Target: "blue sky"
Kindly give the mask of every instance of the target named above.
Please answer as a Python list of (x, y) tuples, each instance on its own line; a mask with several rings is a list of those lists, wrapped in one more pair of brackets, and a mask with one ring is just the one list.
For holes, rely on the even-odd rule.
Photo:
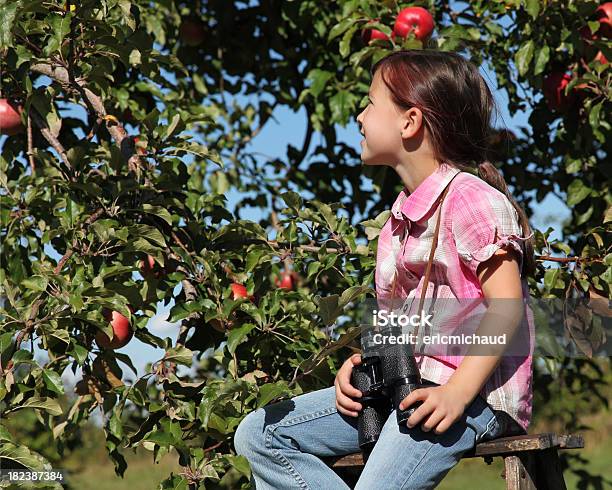
[[(296, 147), (301, 147), (306, 129), (306, 114), (304, 108), (295, 113), (283, 106), (275, 109), (274, 116), (250, 144), (250, 150), (259, 154), (258, 158), (264, 160), (268, 157), (273, 158), (283, 158), (286, 154), (287, 145), (291, 144)], [(560, 238), (559, 223), (571, 214), (565, 204), (553, 195), (549, 195), (544, 201), (537, 206), (531, 225), (544, 230), (549, 226), (556, 227), (551, 238)], [(499, 90), (494, 83), (495, 78), (489, 71), (487, 67), (483, 65), (481, 72), (492, 89), (501, 113), (495, 124), (496, 127), (506, 127), (518, 133), (518, 127), (528, 127), (529, 113), (518, 113), (511, 117), (507, 109), (508, 99), (505, 90)], [(131, 357), (140, 374), (143, 374), (147, 362), (155, 361), (163, 356), (163, 350), (153, 348), (136, 340), (134, 340), (121, 350)], [(163, 309), (163, 303), (159, 303), (157, 313), (149, 322), (147, 328), (157, 335), (175, 339), (178, 329), (176, 325), (169, 324), (165, 320), (173, 303)], [(345, 127), (338, 126), (338, 140), (359, 150), (361, 137), (358, 127), (354, 119)], [(251, 208), (243, 208), (238, 213), (241, 219), (259, 220), (262, 216), (258, 210)], [(231, 190), (226, 194), (229, 209), (234, 211), (236, 204), (242, 197), (237, 191)], [(60, 255), (48, 246), (45, 251), (55, 260), (59, 260)], [(310, 145), (313, 149), (323, 137), (316, 132)], [(73, 117), (84, 117), (80, 109), (64, 113)], [(249, 100), (242, 96), (236, 96), (236, 101), (243, 106)], [(65, 373), (66, 381), (70, 382), (72, 373)], [(370, 182), (366, 179), (366, 188), (372, 189)], [(3, 144), (5, 137), (0, 137), (0, 148)], [(179, 285), (175, 289), (175, 295), (181, 290)], [(362, 215), (359, 220), (369, 218)], [(49, 81), (41, 81), (42, 85)]]

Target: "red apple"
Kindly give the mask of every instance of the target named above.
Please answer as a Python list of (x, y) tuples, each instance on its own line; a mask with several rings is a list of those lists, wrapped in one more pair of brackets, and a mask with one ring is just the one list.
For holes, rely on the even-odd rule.
[(147, 255), (146, 259), (139, 261), (139, 268), (141, 273), (144, 278), (152, 276), (158, 279), (162, 274), (163, 270), (160, 270), (155, 261), (154, 257)]
[(597, 20), (602, 24), (599, 29), (598, 33), (599, 31), (605, 37), (612, 37), (612, 2), (606, 2), (598, 7), (595, 12)]
[(205, 40), (206, 34), (202, 21), (197, 18), (185, 18), (182, 22), (179, 28), (179, 36), (182, 42), (189, 46), (198, 46)]
[(254, 298), (252, 295), (248, 295), (247, 289), (244, 285), (236, 283), (232, 283), (231, 286), (232, 291), (234, 300), (237, 300), (241, 298), (249, 298), (252, 302)]
[(369, 44), (373, 39), (389, 40), (389, 38), (386, 34), (381, 31), (376, 29), (369, 28), (366, 26), (375, 22), (372, 20), (367, 23), (365, 28), (362, 31), (361, 36), (364, 44)]
[(432, 16), (427, 10), (422, 7), (409, 7), (401, 10), (396, 19), (393, 30), (393, 35), (405, 38), (413, 31), (416, 39), (423, 41), (429, 37), (433, 31), (434, 27), (434, 20)]
[(138, 136), (134, 136), (133, 138), (136, 149), (136, 152), (141, 155), (142, 155), (146, 154), (146, 150), (142, 147), (137, 145), (138, 142), (140, 141)]
[(21, 120), (22, 107), (7, 99), (1, 98), (0, 101), (0, 134), (13, 135), (19, 133), (24, 129)]
[[(125, 346), (131, 339), (134, 334), (128, 319), (122, 314), (116, 311), (112, 311), (104, 309), (103, 314), (105, 319), (110, 322), (113, 330), (113, 339), (111, 340), (102, 330), (98, 330), (95, 336), (95, 339), (98, 346), (103, 349), (117, 349)], [(135, 310), (130, 306), (129, 308), (132, 313)]]
[(599, 51), (594, 58), (594, 60), (598, 61), (602, 64), (608, 64), (608, 61), (604, 54), (600, 51)]
[(288, 272), (285, 272), (281, 274), (280, 278), (278, 277), (275, 278), (275, 283), (277, 287), (281, 289), (292, 290), (294, 289), (294, 286), (292, 273)]
[(543, 87), (544, 96), (547, 102), (549, 109), (565, 110), (572, 101), (572, 94), (565, 95), (565, 89), (573, 77), (563, 71), (555, 71), (547, 76), (544, 80)]

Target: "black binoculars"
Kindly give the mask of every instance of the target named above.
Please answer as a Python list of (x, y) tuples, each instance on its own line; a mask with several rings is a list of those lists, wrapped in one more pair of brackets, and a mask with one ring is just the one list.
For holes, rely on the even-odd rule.
[(398, 409), (401, 401), (416, 389), (422, 387), (422, 382), (411, 344), (391, 345), (378, 345), (372, 341), (376, 339), (376, 334), (380, 335), (379, 340), (385, 337), (396, 336), (402, 332), (394, 329), (388, 329), (378, 332), (362, 332), (362, 363), (352, 368), (351, 383), (354, 387), (362, 392), (362, 397), (356, 400), (362, 404), (362, 409), (358, 416), (358, 431), (359, 445), (365, 459), (369, 455), (377, 440), (384, 424), (393, 409), (396, 410), (397, 423), (406, 425), (407, 420), (422, 402), (418, 401), (403, 410)]

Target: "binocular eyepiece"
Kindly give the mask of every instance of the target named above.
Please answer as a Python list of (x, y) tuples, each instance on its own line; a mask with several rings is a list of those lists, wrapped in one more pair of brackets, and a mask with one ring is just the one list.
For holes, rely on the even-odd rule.
[[(383, 426), (392, 410), (396, 410), (397, 425), (406, 425), (407, 420), (422, 403), (419, 400), (404, 410), (399, 409), (400, 402), (413, 391), (422, 386), (422, 382), (419, 370), (415, 360), (411, 344), (401, 345), (388, 345), (372, 347), (372, 332), (362, 334), (362, 350), (364, 354), (361, 364), (353, 367), (351, 378), (351, 383), (354, 387), (362, 392), (362, 397), (357, 400), (363, 405), (358, 417), (358, 432), (359, 444), (365, 459), (369, 455), (379, 436)], [(385, 330), (382, 335), (396, 334), (391, 330)]]

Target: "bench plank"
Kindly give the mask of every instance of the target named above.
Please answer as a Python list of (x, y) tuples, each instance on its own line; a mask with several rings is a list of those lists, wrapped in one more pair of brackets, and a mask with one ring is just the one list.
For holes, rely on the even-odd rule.
[[(517, 453), (528, 451), (542, 450), (552, 448), (567, 449), (584, 448), (584, 441), (582, 436), (577, 434), (570, 434), (542, 433), (541, 434), (512, 436), (479, 443), (473, 450), (464, 453), (463, 458), (490, 456), (501, 456), (513, 453)], [(333, 468), (354, 467), (364, 466), (363, 458), (361, 453), (354, 453), (348, 455), (326, 459), (329, 466)]]

